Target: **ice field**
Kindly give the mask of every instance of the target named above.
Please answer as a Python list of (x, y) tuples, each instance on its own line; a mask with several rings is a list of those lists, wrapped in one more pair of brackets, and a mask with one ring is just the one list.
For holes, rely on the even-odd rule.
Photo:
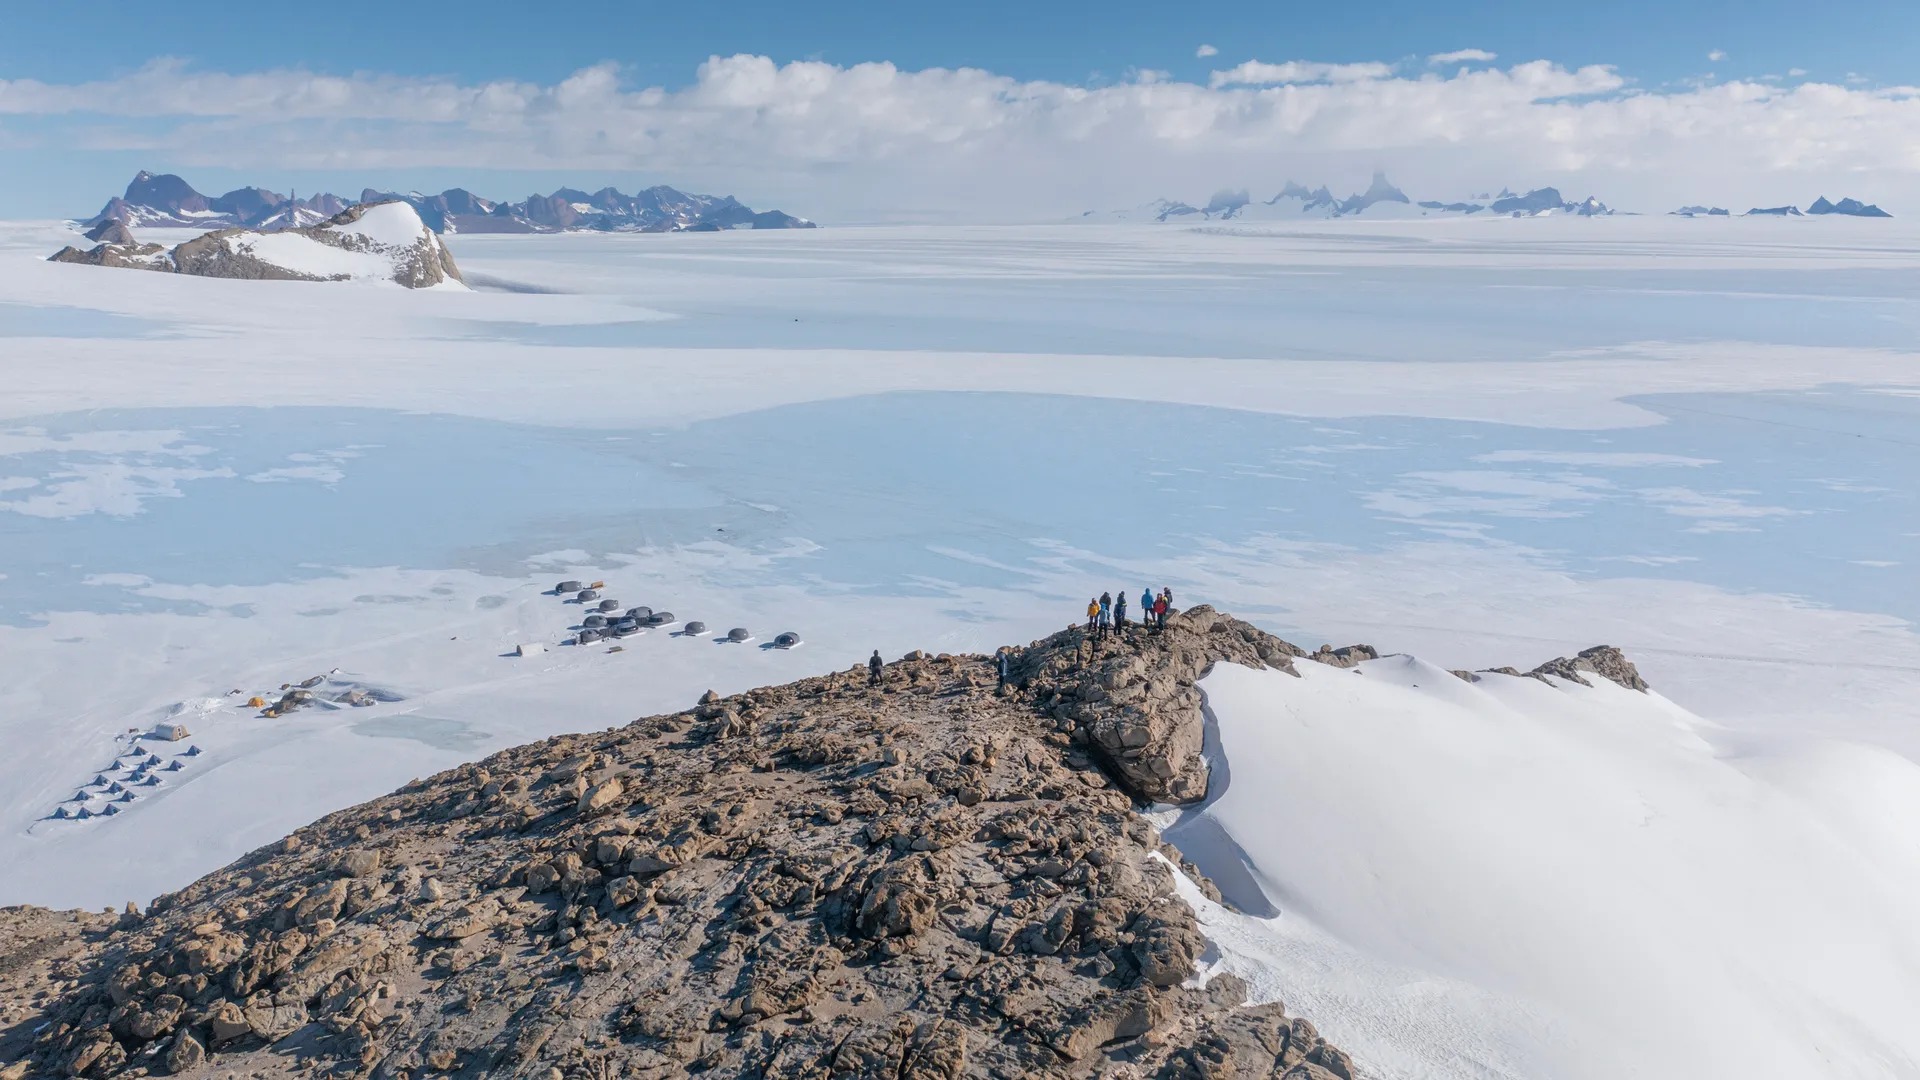
[[(0, 223), (0, 904), (142, 903), (322, 814), (507, 745), (687, 706), (704, 689), (739, 690), (910, 650), (991, 650), (1074, 622), (1090, 594), (1169, 585), (1178, 604), (1212, 603), (1308, 647), (1366, 641), (1390, 655), (1354, 674), (1218, 672), (1205, 683), (1230, 784), (1203, 810), (1215, 860), (1240, 861), (1242, 913), (1206, 907), (1219, 965), (1296, 1006), (1377, 1076), (1601, 1076), (1665, 1061), (1692, 1075), (1920, 1076), (1912, 1007), (1920, 1003), (1920, 577), (1920, 226), (1895, 221), (1620, 218), (1254, 225), (876, 228), (679, 235), (450, 236), (473, 292), (207, 279), (44, 263), (73, 234), (50, 223)], [(581, 611), (547, 592), (561, 578), (604, 579), (607, 596), (756, 635), (744, 645), (654, 631), (607, 647), (561, 647)], [(1444, 670), (1534, 664), (1600, 642), (1625, 649), (1657, 694), (1489, 677), (1469, 686)], [(266, 719), (241, 703), (313, 677), (384, 699)], [(127, 733), (172, 717), (192, 731), (130, 785)], [(115, 815), (52, 821), (62, 805)], [(789, 629), (801, 648), (762, 648)]]

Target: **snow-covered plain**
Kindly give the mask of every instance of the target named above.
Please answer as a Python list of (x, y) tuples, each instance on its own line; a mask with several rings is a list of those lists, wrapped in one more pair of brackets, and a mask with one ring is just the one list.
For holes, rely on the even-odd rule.
[[(1916, 1048), (1893, 1022), (1916, 998), (1912, 818), (1920, 799), (1920, 589), (1915, 589), (1920, 231), (1904, 222), (1619, 219), (863, 230), (652, 236), (455, 237), (472, 293), (183, 278), (41, 262), (72, 235), (49, 223), (0, 225), (0, 465), (0, 901), (95, 905), (147, 899), (329, 810), (505, 745), (683, 706), (705, 688), (741, 689), (916, 648), (977, 651), (1058, 628), (1095, 592), (1166, 584), (1310, 646), (1359, 640), (1418, 656), (1305, 679), (1220, 671), (1206, 686), (1235, 783), (1208, 811), (1256, 862), (1278, 923), (1214, 910), (1224, 964), (1280, 955), (1266, 982), (1381, 1076), (1586, 1076), (1627, 1059), (1649, 1074), (1765, 1075), (1761, 1047), (1823, 1075), (1916, 1076)], [(116, 737), (177, 714), (202, 751), (105, 820), (44, 820), (118, 757)], [(610, 596), (758, 635), (746, 646), (653, 631), (608, 649), (559, 647), (579, 609), (543, 591), (567, 577), (607, 580)], [(1624, 647), (1662, 696), (1428, 677), (1434, 669), (1532, 664), (1601, 641)], [(398, 700), (265, 719), (236, 703), (318, 674)], [(806, 639), (791, 652), (759, 647), (782, 629)]]

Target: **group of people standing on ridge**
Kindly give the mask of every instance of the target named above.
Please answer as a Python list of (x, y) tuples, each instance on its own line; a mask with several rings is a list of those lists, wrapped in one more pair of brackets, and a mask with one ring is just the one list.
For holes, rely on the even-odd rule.
[[(1117, 633), (1124, 630), (1127, 624), (1127, 598), (1124, 589), (1117, 599), (1106, 592), (1096, 599), (1090, 599), (1087, 610), (1087, 630), (1089, 635), (1097, 639), (1109, 633)], [(1150, 587), (1142, 591), (1140, 599), (1142, 624), (1156, 631), (1164, 628), (1167, 616), (1173, 611), (1171, 589), (1164, 587), (1156, 597)]]
[[(1127, 599), (1124, 591), (1116, 598), (1107, 592), (1089, 601), (1087, 612), (1087, 633), (1090, 638), (1097, 639), (1124, 631), (1127, 626)], [(1149, 586), (1140, 596), (1141, 624), (1156, 632), (1165, 628), (1167, 617), (1174, 612), (1171, 589), (1163, 587), (1156, 596)], [(994, 658), (999, 687), (1003, 690), (1009, 685), (1017, 651), (1011, 646), (999, 649)], [(878, 650), (874, 650), (867, 663), (869, 687), (878, 687), (884, 682), (884, 663)]]

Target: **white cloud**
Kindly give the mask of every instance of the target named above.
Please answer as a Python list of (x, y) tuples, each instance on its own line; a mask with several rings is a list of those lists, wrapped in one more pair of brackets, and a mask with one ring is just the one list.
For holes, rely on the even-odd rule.
[(1806, 70), (1798, 67), (1794, 67), (1789, 69), (1787, 73), (1789, 77), (1800, 77), (1807, 74)]
[(1893, 198), (1920, 173), (1920, 89), (1808, 83), (1784, 87), (1747, 79), (1665, 91), (1636, 88), (1607, 65), (1570, 69), (1544, 61), (1443, 73), (1397, 74), (1390, 63), (1251, 62), (1212, 74), (1206, 85), (1147, 74), (1105, 85), (1020, 80), (977, 69), (905, 71), (885, 62), (846, 66), (739, 55), (708, 59), (685, 88), (630, 87), (612, 65), (588, 68), (552, 85), (384, 75), (325, 76), (302, 71), (208, 72), (163, 59), (122, 77), (74, 84), (0, 79), (0, 138), (56, 139), (67, 148), (143, 152), (156, 164), (257, 169), (410, 170), (414, 169), (619, 170), (735, 193), (816, 217), (914, 213), (1041, 215), (1245, 186), (1264, 198), (1286, 173), (1342, 187), (1385, 167), (1415, 194), (1546, 182), (1598, 193), (1611, 204), (1654, 210), (1708, 189), (1718, 201), (1774, 205), (1785, 189), (1841, 183), (1860, 197)]
[(1387, 78), (1394, 72), (1390, 65), (1378, 62), (1339, 64), (1293, 61), (1276, 64), (1248, 61), (1228, 70), (1211, 72), (1209, 83), (1211, 89), (1237, 85), (1254, 86), (1326, 82), (1341, 83)]
[(1727, 53), (1719, 49), (1713, 49), (1706, 55), (1710, 62), (1719, 62), (1727, 59)]
[(1196, 58), (1209, 58), (1217, 55), (1219, 50), (1214, 46), (1210, 44), (1201, 44), (1195, 51)]
[(1435, 54), (1428, 57), (1428, 63), (1434, 65), (1448, 65), (1466, 62), (1485, 62), (1495, 60), (1497, 54), (1477, 48), (1468, 48), (1455, 51)]

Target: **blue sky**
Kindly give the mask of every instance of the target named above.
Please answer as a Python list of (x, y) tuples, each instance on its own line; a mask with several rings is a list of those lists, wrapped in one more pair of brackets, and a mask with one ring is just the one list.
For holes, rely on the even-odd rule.
[[(1155, 3), (1081, 3), (633, 5), (581, 0), (556, 10), (500, 0), (293, 16), (238, 3), (184, 1), (136, 22), (109, 0), (15, 7), (0, 43), (0, 216), (89, 214), (137, 168), (177, 171), (210, 192), (256, 182), (283, 189), (464, 186), (498, 197), (571, 186), (677, 184), (828, 219), (1020, 218), (1247, 186), (1259, 198), (1286, 178), (1358, 190), (1374, 168), (1387, 168), (1419, 198), (1550, 183), (1650, 210), (1675, 201), (1805, 203), (1818, 193), (1892, 199), (1911, 187), (1920, 100), (1886, 88), (1920, 82), (1920, 5), (1867, 0), (1834, 17), (1802, 2), (1433, 3), (1218, 3), (1193, 13)], [(702, 64), (734, 55), (765, 58), (764, 66)], [(938, 77), (927, 69), (964, 67), (991, 77)], [(1463, 64), (1429, 59), (1465, 50), (1481, 53)]]
[[(1146, 67), (1203, 78), (1209, 68), (1192, 54), (1203, 42), (1218, 46), (1224, 59), (1382, 60), (1475, 47), (1515, 60), (1550, 59), (1571, 66), (1605, 62), (1648, 85), (1706, 74), (1756, 75), (1798, 67), (1819, 78), (1840, 79), (1852, 71), (1882, 82), (1920, 82), (1920, 4), (1864, 0), (1833, 14), (1803, 0), (1627, 0), (1590, 4), (1495, 0), (1448, 4), (1377, 0), (1357, 6), (1314, 2), (1218, 3), (1191, 7), (1153, 2), (1063, 3), (975, 0), (965, 4), (819, 3), (644, 4), (579, 0), (549, 9), (516, 0), (469, 0), (458, 5), (347, 6), (334, 24), (321, 14), (282, 15), (253, 2), (177, 2), (131, 26), (122, 0), (65, 0), (57, 4), (15, 5), (0, 43), (0, 77), (54, 79), (105, 75), (167, 54), (234, 71), (284, 65), (342, 74), (363, 70), (550, 82), (603, 59), (628, 65), (636, 80), (670, 86), (688, 81), (696, 64), (711, 54), (758, 53), (778, 60), (821, 59), (840, 64), (886, 59), (906, 68), (977, 66), (1015, 77), (1074, 81)], [(1725, 61), (1709, 61), (1713, 49), (1728, 53)]]

